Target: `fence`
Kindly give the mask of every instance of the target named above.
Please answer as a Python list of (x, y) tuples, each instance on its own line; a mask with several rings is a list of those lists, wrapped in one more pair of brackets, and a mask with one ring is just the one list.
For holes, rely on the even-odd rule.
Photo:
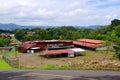
[(6, 55), (4, 55), (3, 54), (2, 59), (6, 62), (11, 66), (15, 68), (20, 68), (19, 65), (19, 59), (13, 59)]

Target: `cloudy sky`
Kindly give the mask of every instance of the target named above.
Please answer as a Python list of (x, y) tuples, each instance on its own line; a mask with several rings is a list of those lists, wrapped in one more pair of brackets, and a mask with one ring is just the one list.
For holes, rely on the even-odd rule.
[(66, 25), (76, 25), (80, 26), (95, 25), (106, 25), (110, 24), (110, 21), (116, 18), (119, 19), (120, 19), (120, 0), (0, 0), (0, 23), (14, 23), (22, 25), (53, 25), (57, 26)]

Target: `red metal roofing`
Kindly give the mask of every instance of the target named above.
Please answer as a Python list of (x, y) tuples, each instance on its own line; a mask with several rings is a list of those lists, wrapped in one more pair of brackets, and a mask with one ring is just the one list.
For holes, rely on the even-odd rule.
[(10, 37), (10, 34), (8, 33), (2, 33), (1, 36), (6, 37)]
[(81, 42), (77, 41), (73, 41), (73, 44), (83, 46), (93, 48), (97, 48), (97, 45), (94, 44)]
[(91, 43), (98, 44), (100, 44), (104, 42), (105, 41), (100, 40), (88, 39), (78, 39), (78, 41)]
[(42, 51), (45, 55), (58, 54), (67, 53), (72, 52), (76, 52), (70, 49), (61, 49), (59, 50), (46, 50)]
[(25, 47), (23, 48), (28, 49), (36, 46), (36, 44), (34, 44), (24, 43), (19, 47)]
[(42, 42), (72, 42), (72, 40), (36, 40), (32, 41), (26, 41), (29, 42), (34, 42), (32, 43), (37, 42), (35, 43), (39, 42), (37, 43)]

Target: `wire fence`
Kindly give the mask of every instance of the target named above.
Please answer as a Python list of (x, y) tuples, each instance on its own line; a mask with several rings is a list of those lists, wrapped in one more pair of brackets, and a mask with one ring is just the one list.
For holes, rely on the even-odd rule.
[(16, 58), (16, 59), (11, 58), (8, 56), (4, 54), (3, 56), (2, 54), (2, 59), (11, 66), (15, 68), (20, 68), (19, 63), (19, 59)]

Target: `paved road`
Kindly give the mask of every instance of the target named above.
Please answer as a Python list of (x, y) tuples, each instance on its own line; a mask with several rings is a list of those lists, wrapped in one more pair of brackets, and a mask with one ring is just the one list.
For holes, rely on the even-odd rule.
[(0, 71), (0, 80), (120, 80), (120, 72), (118, 71), (100, 71), (84, 70), (12, 70), (8, 71)]

